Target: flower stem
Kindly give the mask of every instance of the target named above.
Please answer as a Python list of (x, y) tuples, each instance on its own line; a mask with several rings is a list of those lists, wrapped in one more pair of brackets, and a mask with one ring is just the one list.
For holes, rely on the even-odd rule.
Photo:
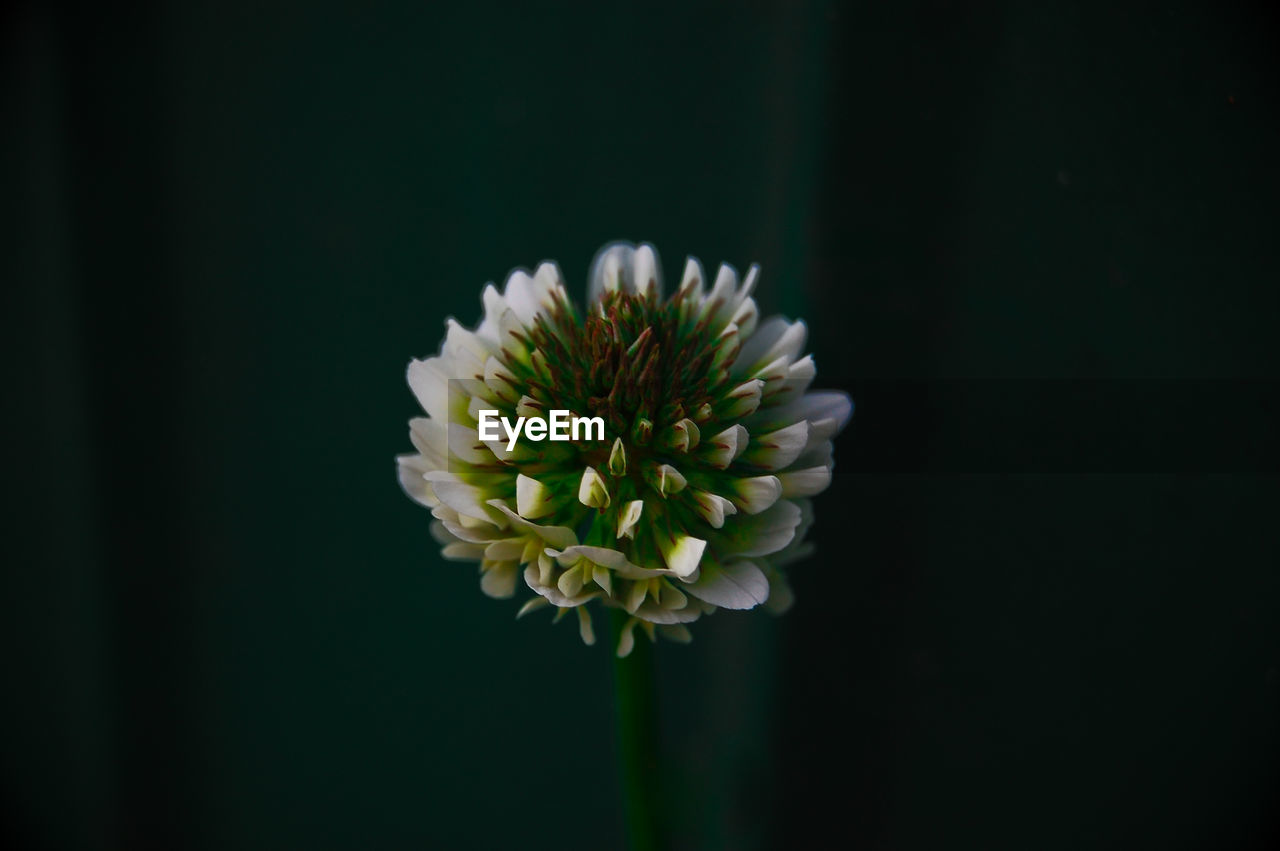
[[(639, 635), (630, 654), (625, 658), (614, 658), (614, 689), (619, 757), (628, 848), (632, 851), (655, 851), (662, 846), (657, 794), (658, 788), (659, 747), (652, 643)], [(625, 611), (611, 610), (611, 629), (614, 649), (629, 616)]]

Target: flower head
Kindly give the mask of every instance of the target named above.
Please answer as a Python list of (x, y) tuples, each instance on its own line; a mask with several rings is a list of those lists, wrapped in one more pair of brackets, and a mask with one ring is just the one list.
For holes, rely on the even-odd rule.
[[(577, 613), (583, 641), (595, 642), (587, 604), (593, 601), (631, 614), (616, 652), (629, 654), (637, 626), (652, 639), (658, 631), (676, 641), (689, 641), (687, 624), (718, 608), (785, 610), (793, 600), (782, 566), (807, 554), (803, 539), (812, 520), (810, 499), (830, 484), (832, 438), (849, 420), (853, 403), (842, 391), (808, 392), (816, 370), (811, 356), (802, 355), (807, 332), (804, 322), (775, 317), (760, 322), (752, 293), (760, 271), (754, 264), (741, 282), (733, 268), (723, 264), (709, 286), (698, 260), (690, 258), (674, 295), (664, 298), (661, 266), (652, 246), (614, 243), (599, 251), (591, 269), (586, 312), (578, 314), (554, 262), (511, 273), (501, 293), (490, 283), (483, 292), (484, 318), (473, 331), (450, 319), (439, 356), (410, 362), (407, 381), (427, 415), (410, 420), (410, 437), (417, 452), (398, 457), (400, 480), (407, 494), (433, 511), (432, 530), (446, 558), (478, 562), (484, 594), (511, 598), (521, 580), (535, 593), (518, 614), (548, 606)], [(553, 426), (557, 410), (575, 419), (603, 421), (603, 435), (586, 427), (576, 440), (539, 441)], [(508, 418), (495, 436), (493, 416)]]

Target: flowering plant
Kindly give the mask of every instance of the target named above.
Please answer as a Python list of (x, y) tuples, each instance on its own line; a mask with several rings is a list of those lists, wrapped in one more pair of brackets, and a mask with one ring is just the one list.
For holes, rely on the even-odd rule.
[[(490, 283), (483, 292), (484, 318), (473, 331), (450, 318), (440, 354), (408, 364), (408, 382), (427, 416), (410, 420), (410, 438), (417, 452), (398, 457), (400, 481), (410, 497), (431, 509), (433, 533), (447, 558), (479, 563), (481, 589), (491, 597), (511, 598), (521, 580), (533, 593), (518, 615), (544, 607), (576, 612), (583, 641), (595, 642), (588, 603), (625, 612), (615, 651), (621, 657), (632, 652), (636, 627), (648, 636), (689, 641), (688, 624), (718, 608), (786, 610), (793, 598), (783, 567), (808, 552), (804, 539), (813, 517), (809, 498), (828, 487), (832, 470), (831, 439), (849, 420), (853, 403), (842, 391), (808, 391), (816, 373), (813, 357), (802, 354), (808, 332), (803, 322), (776, 317), (760, 321), (752, 294), (760, 269), (753, 265), (741, 281), (732, 267), (723, 264), (709, 287), (700, 262), (690, 258), (675, 293), (665, 299), (662, 271), (653, 246), (616, 243), (603, 247), (591, 267), (586, 311), (575, 309), (554, 262), (510, 273), (502, 292)], [(544, 435), (557, 415), (603, 421), (603, 438), (542, 443), (529, 437), (529, 423)], [(526, 423), (523, 437), (492, 428), (491, 415)]]

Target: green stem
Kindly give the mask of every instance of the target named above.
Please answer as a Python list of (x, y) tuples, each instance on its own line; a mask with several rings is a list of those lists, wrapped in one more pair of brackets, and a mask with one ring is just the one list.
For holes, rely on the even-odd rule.
[[(652, 644), (644, 635), (638, 635), (630, 656), (614, 661), (614, 687), (619, 759), (628, 847), (632, 851), (654, 851), (662, 847), (658, 803), (659, 747)], [(622, 628), (630, 617), (625, 611), (611, 610), (611, 632), (615, 651)]]

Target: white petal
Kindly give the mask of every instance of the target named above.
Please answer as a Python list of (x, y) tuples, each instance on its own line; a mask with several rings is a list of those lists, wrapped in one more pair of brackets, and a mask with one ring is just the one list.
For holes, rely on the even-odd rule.
[(825, 490), (830, 484), (832, 473), (829, 466), (818, 466), (805, 469), (779, 473), (778, 477), (782, 484), (782, 496), (787, 498), (815, 496)]
[(584, 559), (588, 562), (611, 570), (624, 577), (631, 578), (639, 577), (648, 578), (668, 572), (663, 570), (644, 568), (629, 561), (623, 553), (611, 548), (576, 544), (560, 550), (549, 548), (547, 552), (566, 568), (579, 564)]
[(794, 361), (798, 358), (807, 341), (807, 324), (802, 320), (797, 320), (791, 324), (777, 341), (761, 356), (760, 360), (769, 361), (784, 356)]
[(585, 606), (577, 608), (577, 612), (579, 621), (580, 635), (584, 643), (589, 646), (594, 645), (595, 641), (595, 637), (592, 625), (590, 614)]
[(781, 500), (760, 514), (739, 521), (733, 529), (733, 534), (725, 536), (722, 548), (740, 556), (763, 556), (778, 552), (794, 541), (802, 522), (802, 510), (797, 504), (786, 500)]
[(582, 605), (601, 596), (599, 590), (581, 594), (573, 597), (565, 596), (555, 584), (543, 584), (539, 578), (539, 569), (537, 565), (530, 564), (525, 568), (524, 577), (526, 583), (531, 589), (554, 605), (561, 608), (570, 608)]
[(729, 565), (721, 566), (710, 563), (704, 566), (699, 580), (684, 587), (688, 593), (704, 601), (726, 609), (750, 609), (767, 601), (770, 593), (769, 581), (757, 565), (749, 561), (742, 561)]
[(667, 639), (677, 643), (687, 644), (692, 641), (692, 635), (689, 629), (683, 624), (665, 624), (658, 627), (661, 634)]
[(788, 368), (786, 379), (789, 384), (803, 383), (807, 387), (808, 383), (812, 381), (816, 375), (816, 366), (812, 355), (807, 355), (793, 362)]
[(596, 565), (591, 569), (591, 578), (604, 592), (607, 597), (612, 597), (612, 574), (610, 570), (602, 566)]
[(495, 515), (482, 519), (460, 514), (449, 506), (442, 504), (433, 510), (432, 514), (443, 521), (448, 525), (452, 523), (462, 529), (473, 531), (476, 535), (484, 535), (483, 540), (487, 541), (497, 537), (499, 532), (506, 529), (507, 525), (499, 515)]
[(663, 292), (663, 283), (660, 263), (656, 251), (652, 245), (647, 243), (643, 243), (635, 249), (633, 257), (632, 276), (634, 291), (640, 294), (652, 293), (654, 297), (661, 299)]
[(527, 419), (536, 418), (543, 418), (546, 414), (546, 405), (540, 401), (528, 395), (522, 395), (518, 403), (516, 409), (516, 415)]
[(658, 593), (653, 596), (662, 608), (670, 610), (682, 610), (688, 605), (688, 597), (673, 584), (669, 582), (658, 583)]
[(445, 545), (439, 552), (448, 562), (478, 562), (484, 558), (484, 547), (477, 544), (468, 544), (464, 541), (454, 541), (454, 543)]
[(696, 504), (698, 513), (714, 528), (718, 529), (723, 527), (726, 515), (737, 514), (737, 508), (728, 499), (708, 491), (694, 490), (692, 494)]
[(487, 504), (504, 515), (514, 525), (536, 534), (550, 546), (562, 549), (577, 544), (577, 536), (571, 529), (561, 526), (540, 525), (530, 521), (513, 511), (499, 499), (489, 500)]
[(809, 420), (814, 426), (814, 434), (821, 439), (828, 439), (834, 436), (847, 425), (853, 411), (853, 402), (849, 395), (841, 391), (817, 391), (805, 395), (800, 402), (800, 408), (805, 419)]
[(774, 315), (759, 324), (754, 333), (745, 339), (734, 365), (734, 374), (745, 374), (747, 367), (758, 364), (763, 354), (783, 336), (792, 324), (784, 317)]
[[(805, 508), (801, 524), (797, 527), (795, 535), (791, 543), (776, 553), (769, 555), (767, 563), (775, 568), (806, 559), (814, 553), (815, 547), (813, 543), (804, 539), (812, 523), (812, 512)], [(805, 506), (809, 505), (809, 500), (799, 500), (799, 504)]]
[(450, 423), (448, 427), (448, 438), (451, 455), (463, 463), (471, 465), (483, 465), (492, 464), (495, 460), (493, 454), (484, 443), (480, 441), (476, 430), (460, 423)]
[(516, 618), (518, 619), (531, 612), (550, 605), (547, 599), (541, 596), (536, 596), (526, 601), (517, 613)]
[(717, 276), (710, 292), (705, 301), (703, 316), (721, 317), (726, 321), (736, 305), (733, 298), (738, 284), (738, 277), (735, 269), (727, 263), (722, 263), (718, 271)]
[(647, 579), (633, 580), (624, 601), (624, 607), (629, 613), (634, 614), (645, 601), (650, 585), (650, 580)]
[(791, 608), (794, 602), (794, 594), (785, 574), (776, 569), (770, 569), (766, 572), (769, 582), (769, 595), (766, 605), (767, 610), (773, 615), (781, 615)]
[(791, 322), (782, 317), (776, 316), (764, 321), (749, 338), (745, 340), (731, 370), (733, 375), (747, 375), (782, 356), (794, 361), (803, 348), (807, 338), (807, 327), (802, 320)]
[(563, 276), (557, 264), (550, 261), (544, 261), (537, 267), (533, 279), (533, 289), (540, 313), (550, 312), (565, 295)]
[(481, 441), (498, 461), (509, 465), (531, 460), (538, 457), (538, 452), (532, 445), (526, 442), (517, 442), (514, 447), (508, 450), (508, 438), (499, 425), (498, 430), (500, 437)]
[(702, 612), (699, 604), (689, 605), (682, 609), (666, 608), (654, 602), (651, 595), (637, 610), (634, 615), (646, 624), (673, 624), (693, 622), (699, 618)]
[(490, 356), (485, 363), (484, 381), (495, 397), (511, 405), (518, 401), (520, 394), (516, 389), (519, 383), (510, 369), (495, 357)]
[(726, 469), (733, 460), (748, 447), (749, 435), (747, 429), (741, 425), (734, 425), (723, 431), (704, 443), (703, 458), (712, 466), (721, 470)]
[(759, 407), (765, 385), (764, 381), (757, 379), (751, 379), (734, 388), (727, 396), (732, 401), (721, 415), (725, 418), (730, 419), (745, 417), (755, 412)]
[(415, 417), (410, 420), (410, 441), (423, 457), (428, 469), (443, 469), (447, 468), (448, 448), (447, 433), (444, 422), (424, 417)]
[(760, 265), (754, 262), (749, 268), (738, 291), (738, 297), (740, 301), (745, 301), (754, 291), (759, 279), (760, 271)]
[(446, 321), (446, 336), (443, 348), (443, 354), (454, 360), (453, 369), (449, 370), (449, 378), (460, 379), (483, 375), (482, 364), (494, 351), (491, 345), (450, 317)]
[(663, 441), (668, 448), (674, 451), (684, 453), (696, 447), (700, 441), (700, 431), (695, 423), (691, 419), (683, 418), (665, 430)]
[(557, 586), (562, 594), (570, 598), (576, 597), (585, 584), (585, 580), (583, 567), (580, 565), (572, 568), (562, 573), (557, 582)]
[(451, 533), (444, 523), (438, 519), (434, 519), (430, 524), (429, 529), (435, 541), (443, 547), (453, 543), (459, 539)]
[(531, 520), (537, 519), (553, 512), (555, 507), (552, 499), (554, 495), (551, 489), (531, 477), (519, 473), (516, 484), (517, 512), (523, 517)]
[(578, 498), (582, 504), (599, 509), (604, 509), (608, 507), (611, 500), (605, 480), (593, 467), (588, 466), (585, 469), (579, 485)]
[(744, 339), (748, 338), (753, 334), (758, 322), (758, 308), (754, 299), (746, 298), (739, 304), (730, 318), (730, 322), (738, 327), (740, 335)]
[(486, 286), (482, 294), (482, 302), (484, 309), (484, 317), (480, 324), (475, 331), (476, 335), (492, 346), (496, 346), (498, 338), (498, 319), (503, 311), (507, 309), (507, 304), (491, 281)]
[(443, 471), (427, 472), (426, 476), (435, 494), (441, 501), (462, 515), (497, 524), (491, 512), (486, 506), (480, 489), (461, 481), (453, 474)]
[(491, 541), (485, 546), (484, 555), (486, 560), (495, 562), (516, 561), (521, 557), (525, 548), (525, 538), (518, 537), (516, 538), (503, 538)]
[(524, 269), (516, 269), (511, 272), (507, 279), (504, 289), (504, 297), (508, 307), (523, 326), (527, 328), (532, 325), (540, 309), (537, 289), (531, 276)]
[(625, 658), (631, 653), (634, 647), (634, 629), (638, 622), (636, 618), (632, 617), (627, 620), (620, 631), (619, 640), (616, 652), (617, 658)]
[(506, 599), (514, 596), (517, 573), (517, 565), (513, 562), (496, 563), (481, 575), (481, 588), (483, 593), (492, 598), (501, 599)]
[(629, 280), (636, 248), (630, 243), (620, 241), (608, 244), (601, 248), (592, 262), (588, 285), (588, 304), (593, 305), (599, 302), (607, 291), (630, 291)]
[[(536, 560), (529, 563), (529, 567), (536, 565), (537, 585), (541, 587), (549, 587), (554, 583), (556, 568), (554, 560), (548, 556), (549, 550), (537, 554)], [(526, 569), (526, 579), (532, 587), (533, 583), (529, 578), (529, 574)]]
[(718, 370), (731, 364), (738, 358), (742, 343), (742, 336), (736, 324), (729, 323), (720, 334), (717, 340), (715, 353), (712, 359), (711, 367), (712, 371)]
[(782, 380), (771, 384), (764, 394), (773, 408), (792, 404), (808, 390), (816, 375), (816, 367), (811, 354), (787, 364)]
[(428, 470), (423, 463), (420, 455), (397, 455), (397, 470), (400, 483), (406, 494), (416, 502), (429, 508), (438, 505), (438, 500), (430, 490), (424, 475)]
[[(527, 366), (531, 364), (533, 355), (528, 342), (528, 326), (518, 315), (514, 309), (507, 309), (500, 317), (498, 327), (499, 348), (502, 358), (508, 363), (516, 363)], [(485, 384), (485, 391), (489, 388)]]
[(432, 513), (452, 512), (453, 517), (442, 517), (441, 521), (450, 534), (458, 539), (474, 543), (487, 544), (502, 535), (506, 534), (504, 530), (499, 530), (491, 524), (475, 521), (481, 528), (475, 528), (462, 523), (463, 518), (450, 508), (442, 505)]
[(751, 443), (751, 447), (742, 456), (744, 461), (772, 471), (779, 470), (791, 464), (806, 447), (811, 427), (807, 421), (802, 420), (787, 427), (765, 434), (755, 436)]
[(655, 535), (659, 548), (668, 567), (675, 575), (682, 578), (689, 577), (697, 570), (707, 543), (707, 541), (682, 532), (673, 534), (655, 529)]
[(832, 457), (832, 444), (831, 440), (815, 441), (811, 433), (809, 444), (803, 453), (797, 458), (792, 467), (797, 470), (820, 466), (824, 466), (831, 470), (835, 467)]
[(447, 421), (449, 410), (449, 399), (448, 376), (443, 367), (443, 363), (441, 357), (434, 357), (423, 360), (412, 360), (407, 367), (406, 379), (419, 404), (426, 413), (438, 421)]
[(685, 488), (687, 484), (687, 480), (676, 468), (669, 464), (662, 464), (655, 467), (649, 468), (646, 472), (646, 477), (651, 485), (664, 498), (669, 494), (677, 493)]
[(733, 484), (736, 493), (734, 501), (737, 506), (748, 514), (758, 514), (773, 505), (781, 495), (781, 483), (775, 475), (764, 476), (736, 479)]
[(449, 544), (442, 548), (441, 553), (446, 560), (457, 561), (476, 561), (482, 559), (484, 554), (484, 546), (460, 541)]
[(623, 507), (618, 516), (616, 537), (620, 539), (624, 537), (634, 538), (634, 528), (642, 515), (644, 504), (642, 500), (631, 500)]
[(705, 278), (701, 263), (694, 256), (687, 259), (681, 282), (678, 290), (685, 295), (686, 300), (693, 299), (700, 303), (703, 295)]
[(812, 426), (811, 440), (828, 440), (846, 426), (853, 412), (853, 400), (843, 391), (813, 391), (785, 405), (759, 412), (752, 420), (763, 430), (769, 430), (801, 420), (808, 420)]

